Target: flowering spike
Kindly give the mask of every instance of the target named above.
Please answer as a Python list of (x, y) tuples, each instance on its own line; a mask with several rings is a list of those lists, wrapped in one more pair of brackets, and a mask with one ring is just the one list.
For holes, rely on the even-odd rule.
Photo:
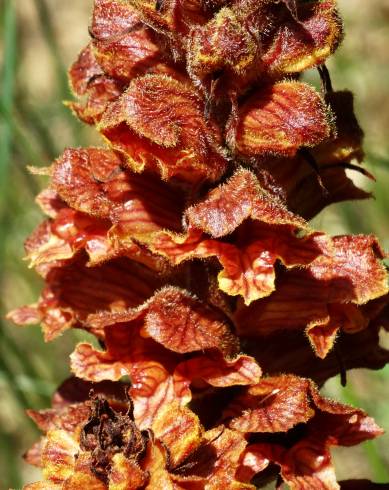
[[(329, 236), (310, 227), (308, 221), (331, 202), (369, 197), (349, 179), (346, 169), (371, 177), (361, 166), (363, 133), (355, 118), (351, 93), (335, 91), (324, 63), (342, 40), (342, 27), (335, 0), (95, 0), (90, 30), (91, 39), (68, 72), (75, 100), (67, 103), (79, 119), (97, 128), (108, 147), (67, 148), (51, 167), (32, 171), (50, 177), (49, 187), (36, 198), (47, 219), (26, 240), (27, 259), (46, 282), (38, 302), (9, 312), (9, 318), (21, 326), (40, 322), (47, 342), (73, 327), (92, 333), (100, 345), (81, 341), (70, 356), (74, 378), (67, 380), (53, 397), (52, 408), (28, 413), (45, 435), (26, 454), (26, 461), (42, 468), (43, 480), (23, 487), (27, 490), (158, 490), (253, 490), (273, 476), (278, 489), (285, 481), (292, 489), (321, 488), (369, 488), (367, 482), (338, 482), (331, 461), (330, 446), (350, 446), (383, 433), (363, 411), (322, 398), (315, 384), (355, 367), (382, 368), (389, 360), (389, 352), (379, 345), (380, 327), (388, 328), (388, 285), (383, 253), (374, 236)], [(322, 81), (322, 94), (300, 79), (301, 72), (316, 66)]]

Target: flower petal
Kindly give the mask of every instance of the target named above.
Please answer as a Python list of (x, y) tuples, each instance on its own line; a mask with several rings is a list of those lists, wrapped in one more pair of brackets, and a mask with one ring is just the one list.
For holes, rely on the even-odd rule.
[[(302, 216), (306, 219), (310, 219), (320, 212), (325, 206), (336, 202), (354, 199), (365, 199), (371, 195), (358, 187), (346, 174), (347, 165), (354, 163), (361, 163), (364, 156), (362, 147), (363, 133), (354, 114), (353, 97), (350, 92), (342, 91), (326, 93), (325, 101), (330, 107), (334, 117), (335, 134), (331, 135), (330, 139), (309, 150), (311, 161), (307, 161), (307, 155), (301, 153), (292, 158), (279, 158), (269, 157), (261, 160), (260, 166), (262, 170), (259, 174), (276, 194), (282, 193), (290, 210)], [(312, 161), (316, 162), (321, 181), (312, 165)]]
[(233, 400), (224, 413), (224, 417), (232, 417), (228, 427), (241, 432), (286, 432), (297, 424), (306, 422), (314, 415), (314, 411), (310, 408), (309, 391), (309, 381), (290, 375), (283, 375), (278, 377), (263, 378), (257, 385), (251, 386), (241, 395)]
[(284, 81), (262, 88), (251, 96), (240, 108), (237, 116), (230, 119), (227, 128), (227, 139), (231, 147), (245, 157), (264, 156), (268, 154), (293, 157), (301, 147), (308, 147), (316, 145), (330, 136), (330, 117), (324, 102), (316, 91), (307, 84), (294, 81)]
[[(246, 440), (242, 435), (223, 426), (219, 426), (205, 433), (205, 439), (207, 443), (203, 448), (203, 455), (201, 455), (201, 447), (199, 453), (199, 460), (196, 465), (196, 459), (188, 461), (193, 464), (190, 473), (197, 475), (204, 477), (204, 487), (208, 490), (218, 490), (222, 488), (229, 490), (237, 490), (241, 489), (254, 490), (254, 486), (238, 480), (237, 473), (241, 458), (247, 444)], [(176, 473), (180, 473), (178, 469)]]
[(124, 87), (121, 82), (104, 75), (93, 54), (91, 45), (88, 45), (80, 54), (78, 59), (72, 66), (69, 72), (69, 76), (70, 84), (76, 97), (85, 99), (78, 101), (71, 101), (66, 103), (79, 118), (87, 124), (94, 124), (98, 122), (109, 104), (120, 96)]
[(189, 208), (186, 214), (189, 221), (192, 226), (200, 229), (214, 238), (220, 238), (233, 232), (240, 225), (249, 218), (271, 225), (287, 225), (303, 229), (308, 229), (307, 223), (298, 216), (288, 211), (283, 202), (262, 189), (254, 174), (248, 170), (240, 169), (226, 183), (219, 186), (210, 192), (206, 198), (199, 203)]
[(89, 215), (111, 220), (116, 225), (115, 232), (111, 231), (112, 235), (119, 235), (122, 239), (130, 237), (139, 238), (156, 230), (167, 228), (174, 230), (181, 230), (181, 216), (184, 205), (184, 197), (182, 191), (162, 182), (157, 178), (149, 174), (137, 175), (121, 169), (122, 160), (115, 152), (99, 148), (89, 148), (85, 149), (67, 149), (55, 163), (52, 170), (52, 186), (69, 206)]
[(88, 419), (90, 412), (90, 407), (83, 403), (74, 403), (61, 408), (41, 410), (28, 410), (27, 414), (43, 432), (47, 433), (48, 431), (57, 429), (66, 431), (70, 433), (75, 432), (78, 427)]
[(76, 96), (83, 96), (87, 91), (90, 81), (97, 77), (103, 76), (104, 73), (94, 57), (92, 46), (88, 45), (80, 53), (77, 60), (71, 67), (69, 71), (69, 79), (71, 87)]
[(92, 37), (99, 39), (108, 39), (125, 33), (131, 30), (140, 19), (136, 12), (127, 2), (123, 2), (119, 0), (94, 0), (94, 5), (92, 17), (91, 30)]
[(188, 458), (189, 455), (198, 448), (202, 440), (203, 431), (199, 419), (192, 411), (185, 407), (180, 407), (178, 403), (174, 403), (170, 405), (166, 405), (158, 412), (156, 417), (153, 422), (152, 427), (153, 432), (158, 439), (162, 441), (169, 451), (171, 464), (174, 468), (179, 465)]
[(281, 466), (281, 475), (284, 480), (292, 490), (304, 490), (308, 488), (319, 488), (325, 490), (337, 490), (340, 488), (337, 482), (329, 451), (321, 444), (311, 439), (304, 439), (288, 450), (274, 444), (256, 444), (250, 445), (248, 449), (259, 457), (265, 458)]
[(89, 490), (106, 490), (106, 484), (95, 475), (92, 470), (92, 464), (90, 456), (86, 454), (80, 454), (77, 458), (75, 466), (74, 472), (65, 483), (65, 488), (76, 489), (82, 489), (86, 488)]
[(117, 174), (122, 173), (120, 166), (122, 162), (119, 156), (112, 151), (101, 148), (92, 148), (80, 149), (68, 148), (55, 162), (52, 168), (51, 177), (51, 185), (62, 199), (70, 206), (79, 211), (101, 218), (109, 218), (111, 209), (113, 204), (106, 195), (105, 189), (106, 183), (112, 181), (116, 182)]
[(295, 17), (291, 16), (284, 18), (282, 23), (278, 21), (269, 29), (274, 31), (268, 34), (263, 60), (268, 72), (275, 76), (292, 73), (298, 73), (306, 69), (322, 64), (337, 48), (342, 38), (342, 25), (338, 15), (336, 1), (332, 0), (324, 2), (305, 2), (299, 3), (295, 10)]
[(219, 349), (226, 357), (238, 353), (238, 341), (221, 315), (212, 310), (185, 292), (172, 288), (166, 288), (156, 294), (150, 303), (141, 334), (146, 334), (165, 347), (179, 353), (185, 353), (214, 348)]
[[(274, 270), (275, 262), (279, 259), (288, 267), (308, 265), (319, 255), (326, 241), (320, 234), (315, 235), (310, 231), (306, 222), (286, 209), (283, 203), (259, 187), (257, 180), (251, 172), (246, 170), (238, 170), (229, 181), (211, 192), (204, 200), (188, 209), (186, 215), (189, 230), (184, 234), (180, 234), (164, 231), (150, 235), (144, 243), (155, 253), (164, 255), (175, 264), (191, 258), (203, 258), (216, 256), (223, 267), (218, 277), (220, 289), (230, 295), (243, 295), (246, 304), (270, 294), (274, 288), (275, 274)], [(227, 242), (207, 238), (204, 232), (216, 238), (235, 232), (234, 240)], [(306, 236), (296, 237), (296, 231), (306, 232)]]
[(247, 28), (239, 12), (235, 12), (233, 8), (224, 7), (220, 9), (208, 23), (202, 27), (192, 30), (188, 39), (187, 50), (187, 61), (188, 71), (195, 82), (209, 85), (207, 90), (211, 90), (212, 79), (217, 80), (223, 88), (224, 93), (217, 93), (218, 97), (228, 94), (231, 90), (236, 89), (242, 90), (248, 83), (258, 77), (258, 69), (261, 65), (260, 50), (259, 43)]
[(242, 354), (233, 359), (229, 360), (223, 359), (221, 355), (207, 356), (198, 356), (183, 362), (177, 366), (175, 373), (179, 378), (193, 380), (203, 380), (212, 386), (217, 387), (225, 387), (239, 385), (249, 385), (254, 384), (259, 381), (262, 373), (260, 367), (253, 358)]
[[(119, 33), (101, 36), (98, 37), (92, 27), (92, 33), (94, 37), (92, 42), (95, 59), (107, 75), (113, 78), (127, 83), (136, 77), (148, 73), (155, 73), (168, 71), (169, 67), (163, 62), (164, 58), (163, 54), (155, 41), (153, 33), (150, 29), (141, 25), (139, 18), (135, 12), (131, 12), (129, 6), (127, 6), (128, 10), (127, 20), (133, 13), (134, 23), (125, 30)], [(112, 31), (114, 29), (107, 29), (107, 32)]]
[(62, 208), (54, 219), (43, 222), (26, 241), (25, 246), (27, 253), (27, 258), (30, 262), (30, 267), (36, 267), (38, 271), (47, 272), (51, 267), (63, 265), (76, 255), (78, 251), (84, 249), (89, 255), (89, 265), (94, 265), (121, 254), (121, 247), (110, 241), (108, 237), (109, 223), (102, 220), (95, 220), (69, 208)]
[(44, 478), (56, 484), (65, 482), (73, 473), (76, 462), (76, 456), (78, 452), (78, 444), (72, 436), (67, 431), (61, 430), (52, 430), (47, 433), (45, 443), (42, 449), (42, 458), (43, 474)]
[(181, 57), (185, 44), (186, 36), (192, 27), (196, 27), (197, 24), (203, 24), (209, 17), (212, 13), (211, 5), (206, 5), (200, 0), (188, 2), (184, 0), (177, 0), (165, 4), (157, 9), (154, 0), (128, 0), (128, 3), (134, 7), (139, 13), (144, 23), (150, 26), (157, 32), (163, 33), (165, 38), (170, 41), (177, 57)]
[[(85, 266), (85, 260), (81, 259), (65, 267), (51, 269), (46, 278), (46, 286), (36, 306), (28, 307), (28, 314), (24, 316), (25, 307), (23, 307), (21, 315), (17, 310), (11, 313), (10, 319), (15, 319), (18, 323), (35, 320), (42, 322), (42, 326), (46, 341), (50, 341), (67, 329), (73, 327), (85, 327), (85, 321), (89, 314), (102, 310), (111, 311), (122, 311), (128, 308), (137, 306), (153, 294), (156, 289), (161, 286), (160, 280), (148, 268), (127, 259), (122, 258), (114, 260), (100, 266), (91, 268)], [(97, 336), (102, 336), (102, 328), (93, 330)], [(30, 312), (31, 308), (36, 311)]]
[(143, 471), (137, 463), (128, 458), (122, 453), (116, 453), (112, 459), (112, 465), (109, 476), (108, 486), (109, 490), (136, 490), (145, 486), (149, 478), (147, 472)]
[[(220, 147), (220, 131), (203, 117), (203, 103), (201, 99), (190, 85), (167, 76), (157, 75), (148, 75), (134, 80), (118, 101), (110, 106), (98, 128), (114, 149), (118, 150), (124, 154), (128, 166), (135, 172), (142, 172), (145, 168), (160, 172), (164, 180), (174, 177), (191, 182), (206, 180), (212, 181), (220, 177), (225, 170), (227, 162)], [(160, 101), (156, 106), (155, 100)]]

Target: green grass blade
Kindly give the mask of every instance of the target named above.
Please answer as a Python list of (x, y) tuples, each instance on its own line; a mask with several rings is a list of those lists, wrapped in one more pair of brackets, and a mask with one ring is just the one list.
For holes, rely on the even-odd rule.
[[(54, 30), (49, 9), (45, 0), (34, 0), (35, 5), (38, 15), (44, 39), (51, 54), (57, 78), (57, 84), (59, 91), (59, 95), (62, 100), (66, 100), (72, 97), (68, 82), (67, 71), (62, 60), (62, 54), (59, 48), (56, 34)], [(76, 145), (82, 145), (82, 140), (80, 128), (80, 125), (70, 111), (62, 105), (60, 109), (72, 130), (72, 134)]]
[[(15, 77), (17, 49), (16, 34), (16, 17), (14, 4), (14, 0), (4, 0), (3, 28), (4, 36), (4, 58), (2, 76), (2, 86), (0, 98), (2, 105), (8, 113), (12, 111), (14, 95)], [(0, 149), (0, 184), (1, 196), (3, 196), (6, 189), (6, 179), (10, 162), (12, 141), (12, 129), (7, 119), (2, 119), (1, 124)]]
[(9, 448), (14, 446), (14, 442), (12, 436), (8, 433), (2, 430), (0, 433), (0, 445), (1, 453), (4, 459), (4, 465), (2, 477), (2, 483), (6, 486), (3, 488), (21, 488), (23, 484), (20, 473), (20, 468), (17, 460), (9, 450)]

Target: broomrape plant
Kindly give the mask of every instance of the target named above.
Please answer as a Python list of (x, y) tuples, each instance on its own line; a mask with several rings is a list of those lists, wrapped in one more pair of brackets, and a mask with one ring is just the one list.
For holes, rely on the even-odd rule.
[[(54, 394), (52, 408), (28, 413), (45, 435), (26, 455), (27, 462), (42, 467), (43, 481), (24, 486), (26, 490), (62, 489), (123, 490), (231, 490), (260, 488), (274, 479), (276, 488), (306, 489), (373, 488), (368, 482), (337, 482), (331, 461), (330, 446), (350, 446), (380, 435), (382, 431), (364, 411), (323, 398), (318, 389), (328, 378), (356, 367), (380, 368), (389, 360), (389, 353), (379, 346), (379, 329), (388, 325), (387, 273), (382, 261), (384, 255), (374, 236), (329, 236), (310, 227), (308, 221), (332, 202), (369, 197), (345, 174), (347, 169), (372, 177), (361, 167), (363, 134), (354, 115), (352, 93), (335, 91), (324, 63), (342, 40), (342, 25), (334, 0), (95, 0), (89, 41), (68, 73), (75, 100), (67, 103), (76, 116), (102, 134), (106, 147), (68, 148), (51, 166), (38, 172), (50, 176), (50, 186), (36, 198), (47, 218), (26, 241), (27, 256), (46, 283), (38, 302), (15, 310), (8, 315), (17, 324), (41, 323), (47, 342), (73, 327), (94, 334), (101, 348), (80, 342), (71, 356), (72, 377)], [(315, 67), (323, 85), (320, 92), (300, 79), (302, 72)]]

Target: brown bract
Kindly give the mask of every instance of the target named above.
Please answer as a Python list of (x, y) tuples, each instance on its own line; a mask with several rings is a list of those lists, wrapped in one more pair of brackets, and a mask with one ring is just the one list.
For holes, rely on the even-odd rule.
[(113, 243), (115, 235), (120, 234), (126, 238), (126, 247), (130, 248), (130, 238), (140, 238), (157, 230), (168, 228), (178, 232), (181, 228), (181, 214), (184, 208), (185, 198), (183, 191), (163, 182), (152, 174), (147, 173), (140, 175), (128, 172), (122, 168), (124, 161), (114, 152), (99, 148), (89, 148), (87, 149), (69, 149), (53, 164), (51, 185), (61, 197), (69, 206), (94, 217), (110, 220), (111, 226), (115, 224), (117, 233), (111, 233)]
[[(264, 55), (263, 59), (269, 73), (273, 76), (279, 76), (283, 74), (298, 73), (309, 68), (322, 64), (336, 49), (342, 39), (342, 24), (338, 15), (336, 0), (328, 0), (321, 2), (300, 2), (293, 0), (283, 0), (279, 2), (264, 1), (264, 10), (274, 23), (269, 22), (270, 26), (270, 33), (264, 39)], [(249, 3), (256, 5), (253, 1)]]
[(70, 85), (74, 94), (80, 100), (67, 102), (67, 105), (71, 108), (75, 115), (88, 124), (94, 124), (99, 121), (108, 104), (116, 99), (120, 96), (123, 86), (121, 82), (106, 76), (96, 61), (91, 45), (88, 46), (82, 50), (77, 60), (70, 69), (69, 74)]
[(261, 52), (260, 47), (253, 36), (246, 28), (239, 15), (231, 8), (226, 7), (219, 10), (212, 19), (205, 26), (193, 29), (187, 43), (187, 55), (188, 71), (193, 80), (198, 81), (210, 91), (214, 89), (213, 82), (217, 81), (218, 87), (223, 86), (224, 94), (215, 91), (219, 97), (225, 97), (228, 93), (232, 95), (247, 86), (248, 82), (253, 81), (258, 77), (261, 61), (260, 56)]
[(156, 72), (163, 71), (168, 68), (164, 61), (163, 53), (154, 38), (153, 31), (142, 24), (139, 14), (129, 5), (123, 2), (117, 2), (109, 0), (95, 1), (95, 5), (90, 32), (92, 39), (92, 48), (96, 61), (107, 76), (120, 80), (127, 83), (132, 79), (147, 72)]

